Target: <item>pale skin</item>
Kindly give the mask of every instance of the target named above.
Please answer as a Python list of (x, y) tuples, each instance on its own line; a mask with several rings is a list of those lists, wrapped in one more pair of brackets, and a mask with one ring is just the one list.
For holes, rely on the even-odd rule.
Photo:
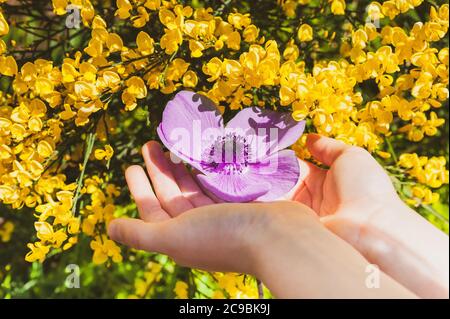
[[(213, 271), (229, 271), (252, 274), (262, 280), (276, 297), (285, 298), (448, 298), (449, 241), (447, 236), (406, 206), (398, 197), (388, 176), (379, 164), (365, 150), (310, 133), (306, 145), (315, 158), (331, 168), (322, 169), (300, 159), (301, 176), (295, 188), (284, 198), (272, 203), (224, 204), (199, 187), (194, 176), (181, 164), (173, 164), (157, 142), (149, 142), (143, 148), (143, 156), (153, 189), (143, 167), (133, 166), (125, 171), (128, 185), (137, 205), (141, 219), (117, 219), (110, 223), (109, 232), (112, 239), (135, 248), (167, 254), (181, 265)], [(369, 289), (366, 284), (368, 264), (376, 264), (382, 269), (379, 289)]]

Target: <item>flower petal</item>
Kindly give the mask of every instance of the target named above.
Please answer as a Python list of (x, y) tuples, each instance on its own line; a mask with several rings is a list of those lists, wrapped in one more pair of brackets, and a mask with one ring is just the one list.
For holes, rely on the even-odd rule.
[(236, 203), (253, 201), (259, 197), (264, 195), (269, 191), (271, 184), (263, 182), (258, 177), (255, 179), (246, 175), (235, 175), (213, 174), (211, 175), (198, 175), (197, 177), (202, 186), (219, 198), (228, 202), (236, 202)]
[(241, 111), (226, 125), (226, 129), (235, 129), (246, 130), (248, 135), (257, 135), (253, 140), (254, 146), (259, 155), (258, 158), (260, 158), (286, 148), (295, 143), (303, 133), (305, 128), (305, 121), (295, 121), (292, 117), (290, 113), (284, 113), (252, 107), (253, 108), (246, 108)]
[(174, 154), (191, 165), (200, 170), (203, 151), (210, 145), (212, 140), (217, 136), (223, 134), (223, 120), (220, 113), (212, 101), (206, 97), (189, 91), (182, 91), (177, 94), (173, 100), (168, 103), (163, 113), (162, 121), (157, 130), (158, 135), (165, 146)]
[(297, 184), (300, 174), (300, 166), (295, 152), (291, 150), (283, 150), (268, 157), (262, 163), (251, 165), (250, 170), (245, 176), (251, 180), (259, 180), (260, 183), (270, 183), (270, 190), (256, 199), (258, 201), (271, 201), (279, 199), (290, 191)]

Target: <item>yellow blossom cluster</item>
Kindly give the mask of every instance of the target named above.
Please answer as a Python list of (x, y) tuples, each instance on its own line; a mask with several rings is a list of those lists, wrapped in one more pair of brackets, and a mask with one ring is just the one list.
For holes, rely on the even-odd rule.
[[(283, 9), (287, 17), (291, 18), (295, 18), (297, 14), (297, 7), (300, 6), (309, 4), (312, 0), (277, 0), (279, 4)], [(331, 10), (332, 14), (337, 15), (341, 15), (345, 14), (346, 5), (345, 0), (327, 0)]]
[(215, 299), (231, 298), (232, 299), (258, 299), (258, 291), (256, 283), (251, 279), (247, 278), (244, 276), (232, 273), (219, 273), (215, 275), (219, 288), (219, 289), (214, 292), (213, 297)]
[(56, 15), (63, 15), (67, 14), (67, 10), (72, 6), (80, 9), (80, 15), (85, 25), (88, 26), (94, 17), (95, 11), (93, 6), (90, 0), (52, 0), (53, 10)]
[(437, 202), (439, 199), (439, 194), (431, 190), (430, 188), (435, 189), (439, 188), (444, 184), (449, 184), (449, 171), (446, 167), (446, 160), (444, 156), (436, 157), (419, 156), (415, 153), (405, 153), (400, 156), (398, 164), (399, 167), (405, 169), (407, 175), (420, 183), (412, 187), (412, 196), (407, 202), (415, 206), (422, 204), (431, 204)]
[(416, 179), (421, 183), (433, 188), (438, 188), (445, 184), (449, 184), (449, 172), (446, 168), (446, 161), (444, 156), (427, 158), (427, 156), (419, 156), (413, 152), (413, 154), (405, 153), (400, 156), (399, 162), (399, 166), (403, 168), (407, 169), (407, 173), (412, 177)]
[[(143, 5), (125, 0), (117, 2), (118, 8), (116, 15), (122, 19), (132, 19), (134, 27), (141, 28), (142, 24), (135, 25), (136, 20), (129, 14), (130, 10), (146, 12), (156, 11), (160, 22), (164, 28), (164, 32), (159, 40), (160, 49), (166, 54), (174, 57), (183, 43), (187, 43), (191, 58), (202, 58), (205, 51), (210, 49), (218, 52), (226, 50), (240, 51), (242, 42), (249, 44), (264, 41), (264, 39), (259, 37), (259, 28), (252, 24), (248, 14), (233, 13), (228, 16), (226, 21), (212, 15), (212, 8), (201, 8), (194, 10), (188, 6), (184, 7), (178, 4), (174, 5), (175, 1), (148, 1)], [(145, 73), (143, 78), (150, 89), (157, 89), (166, 94), (171, 94), (181, 87), (194, 88), (198, 85), (198, 73), (190, 69), (191, 64), (187, 62), (182, 58), (173, 58), (166, 64), (161, 64), (155, 67), (150, 71)], [(234, 74), (238, 67), (235, 63), (223, 67), (225, 72), (219, 71), (217, 59), (211, 61), (203, 69), (206, 75), (210, 76), (208, 81), (212, 82), (217, 80), (222, 75), (229, 75), (239, 78), (239, 74)], [(130, 58), (153, 54), (155, 50), (154, 45), (156, 41), (144, 31), (138, 33), (137, 41), (138, 49), (134, 52), (130, 52)], [(235, 86), (239, 84), (236, 79), (234, 87), (232, 81), (222, 85), (220, 89), (232, 86), (227, 92), (231, 92)], [(122, 99), (125, 104), (129, 105), (128, 99), (123, 95)], [(146, 95), (145, 90), (139, 90), (141, 97)], [(134, 84), (139, 87), (145, 86), (143, 82)], [(144, 60), (139, 66), (145, 67)]]
[[(137, 276), (134, 283), (135, 293), (129, 296), (130, 299), (142, 298), (146, 298), (149, 294), (153, 285), (161, 280), (162, 276), (161, 272), (163, 267), (160, 263), (153, 262), (149, 262), (142, 276)], [(178, 297), (178, 288), (175, 292)]]
[[(257, 299), (259, 296), (257, 285), (255, 279), (243, 275), (232, 273), (214, 273), (212, 275), (216, 282), (215, 287), (208, 287), (211, 291), (211, 298), (216, 299), (223, 299), (227, 298), (236, 299)], [(188, 291), (189, 285), (185, 282), (180, 280), (176, 282), (174, 289), (175, 296), (179, 299), (188, 299)]]
[[(411, 9), (419, 6), (424, 0), (399, 0), (395, 1), (389, 0), (381, 3), (375, 1), (369, 4), (367, 11), (370, 17), (376, 19), (380, 19), (386, 16), (393, 20), (398, 14), (405, 13)], [(297, 14), (297, 7), (300, 6), (309, 4), (312, 0), (276, 0), (283, 9), (287, 17), (295, 18)], [(331, 11), (335, 15), (344, 15), (347, 6), (345, 0), (327, 0)]]
[(80, 210), (82, 221), (81, 228), (84, 234), (95, 238), (91, 242), (90, 246), (94, 252), (93, 257), (93, 263), (98, 264), (105, 263), (110, 256), (115, 263), (122, 261), (122, 257), (120, 253), (120, 248), (111, 240), (107, 238), (105, 229), (102, 228), (107, 226), (114, 217), (115, 206), (114, 205), (114, 198), (120, 195), (120, 191), (114, 184), (105, 182), (105, 180), (97, 176), (85, 179), (83, 188), (80, 193), (90, 196), (90, 203), (86, 205)]
[(425, 0), (399, 0), (395, 1), (390, 0), (384, 1), (380, 4), (379, 2), (373, 2), (368, 6), (367, 11), (370, 17), (374, 19), (380, 19), (386, 16), (393, 20), (397, 16), (402, 13), (406, 13), (406, 12), (419, 6)]
[[(9, 33), (10, 28), (8, 23), (5, 18), (0, 7), (0, 75), (9, 76), (14, 76), (17, 72), (17, 64), (13, 56), (5, 54), (7, 50), (7, 46), (5, 42), (1, 38)], [(0, 4), (7, 1), (5, 0), (0, 0)]]
[[(409, 35), (402, 28), (386, 26), (379, 33), (374, 25), (368, 24), (362, 28), (351, 31), (351, 41), (343, 43), (341, 53), (350, 60), (345, 60), (317, 63), (311, 73), (305, 72), (304, 62), (296, 62), (299, 53), (289, 47), (285, 53), (291, 60), (283, 64), (280, 69), (281, 80), (280, 99), (282, 105), (292, 105), (294, 118), (302, 119), (312, 117), (316, 128), (322, 134), (331, 135), (350, 143), (365, 147), (372, 151), (376, 150), (382, 141), (382, 135), (389, 136), (393, 122), (396, 117), (406, 122), (399, 130), (413, 141), (421, 141), (425, 135), (434, 136), (445, 121), (437, 117), (436, 113), (430, 110), (440, 107), (448, 98), (448, 47), (440, 50), (431, 47), (431, 43), (444, 37), (448, 30), (448, 5), (443, 5), (437, 11), (433, 6), (430, 13), (431, 20), (424, 24), (416, 23)], [(379, 89), (378, 99), (365, 104), (360, 92), (356, 92), (356, 87), (361, 83), (371, 79), (375, 80)], [(370, 42), (380, 40), (383, 45), (374, 52), (368, 50)], [(400, 66), (406, 63), (415, 66), (409, 73), (400, 72)], [(414, 99), (408, 98), (410, 93)]]

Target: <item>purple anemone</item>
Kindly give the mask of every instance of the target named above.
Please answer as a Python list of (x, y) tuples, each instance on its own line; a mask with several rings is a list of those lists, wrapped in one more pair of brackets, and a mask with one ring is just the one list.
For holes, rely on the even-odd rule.
[(289, 113), (283, 113), (260, 109), (255, 107), (242, 109), (234, 118), (224, 125), (222, 116), (213, 102), (204, 96), (193, 92), (181, 91), (167, 105), (163, 113), (163, 117), (157, 131), (161, 140), (171, 153), (187, 163), (200, 172), (197, 177), (202, 186), (220, 199), (229, 202), (269, 201), (278, 199), (287, 193), (295, 186), (300, 174), (299, 164), (294, 151), (285, 149), (297, 141), (304, 131), (305, 122), (296, 122)]

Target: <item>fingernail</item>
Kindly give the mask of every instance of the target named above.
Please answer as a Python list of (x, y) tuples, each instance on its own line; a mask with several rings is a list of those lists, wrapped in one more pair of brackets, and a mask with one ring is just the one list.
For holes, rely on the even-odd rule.
[(109, 237), (114, 239), (116, 237), (117, 233), (117, 225), (113, 222), (111, 222), (108, 227), (108, 233)]

